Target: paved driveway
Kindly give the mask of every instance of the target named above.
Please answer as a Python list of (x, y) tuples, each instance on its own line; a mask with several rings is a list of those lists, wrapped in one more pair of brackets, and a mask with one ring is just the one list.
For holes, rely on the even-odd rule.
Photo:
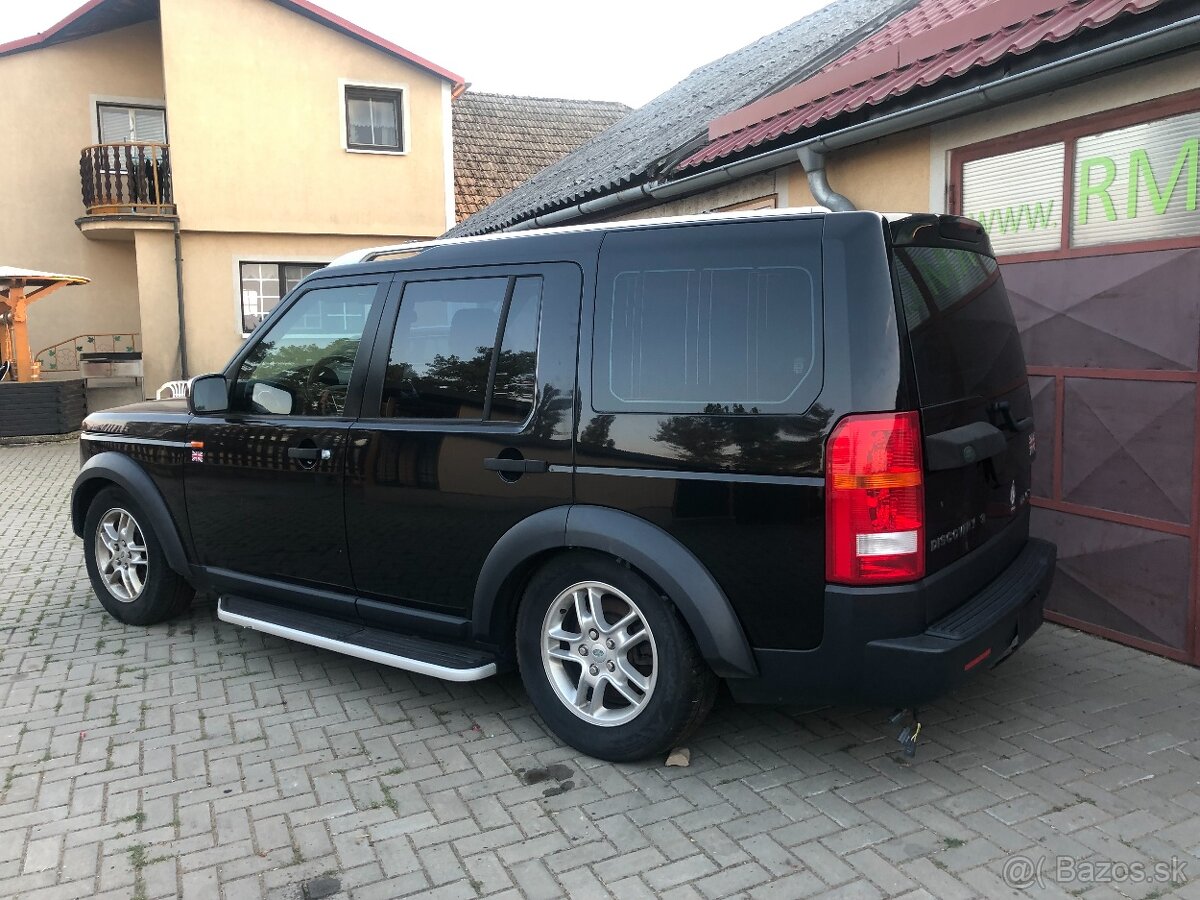
[(1200, 896), (1200, 671), (1050, 625), (1012, 661), (927, 711), (920, 754), (911, 764), (901, 759), (884, 710), (742, 708), (724, 699), (692, 743), (690, 768), (606, 764), (583, 757), (548, 735), (513, 676), (456, 686), (263, 636), (216, 621), (212, 598), (200, 598), (186, 618), (149, 629), (125, 627), (103, 614), (86, 581), (79, 542), (70, 534), (65, 502), (78, 455), (74, 443), (0, 450), (0, 896), (29, 898), (288, 897), (563, 897), (887, 896), (1020, 897), (1003, 879), (1033, 881), (1028, 896)]

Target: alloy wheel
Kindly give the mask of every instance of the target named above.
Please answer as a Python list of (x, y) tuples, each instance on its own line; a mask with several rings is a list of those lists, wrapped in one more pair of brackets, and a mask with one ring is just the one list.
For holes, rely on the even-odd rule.
[(129, 603), (137, 600), (144, 590), (148, 574), (148, 557), (145, 539), (139, 524), (126, 509), (114, 508), (107, 511), (101, 518), (97, 526), (95, 540), (96, 565), (102, 581), (111, 595), (120, 602)]
[(575, 583), (562, 591), (550, 606), (543, 621), (541, 656), (546, 675), (562, 703), (576, 715), (595, 726), (617, 726), (632, 720), (645, 709), (654, 691), (658, 669), (657, 648), (644, 614), (628, 596), (613, 586), (597, 581)]

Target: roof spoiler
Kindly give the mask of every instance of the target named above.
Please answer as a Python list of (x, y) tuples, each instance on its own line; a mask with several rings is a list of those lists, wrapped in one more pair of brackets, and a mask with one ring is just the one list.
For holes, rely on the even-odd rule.
[(895, 220), (889, 220), (893, 246), (951, 246), (995, 256), (987, 233), (981, 224), (975, 220), (961, 216), (930, 214), (914, 214)]

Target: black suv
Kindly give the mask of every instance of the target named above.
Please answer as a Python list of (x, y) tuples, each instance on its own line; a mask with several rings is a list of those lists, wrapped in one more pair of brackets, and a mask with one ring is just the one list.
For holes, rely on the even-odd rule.
[(410, 671), (464, 682), (516, 667), (544, 721), (567, 742), (592, 756), (622, 761), (665, 751), (702, 722), (722, 678), (738, 700), (774, 703), (864, 701), (910, 708), (1004, 658), (1038, 628), (1055, 563), (1054, 545), (1029, 538), (1030, 471), (1035, 439), (1022, 349), (996, 261), (978, 223), (948, 216), (786, 210), (591, 226), (406, 245), (354, 254), (309, 277), (283, 300), (223, 371), (192, 380), (189, 401), (151, 401), (91, 415), (85, 421), (71, 511), (96, 593), (108, 612), (125, 623), (154, 624), (183, 610), (197, 587), (216, 592), (221, 620)]

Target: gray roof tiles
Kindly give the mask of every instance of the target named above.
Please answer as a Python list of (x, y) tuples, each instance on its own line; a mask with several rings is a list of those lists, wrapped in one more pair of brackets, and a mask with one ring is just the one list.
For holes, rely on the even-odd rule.
[(494, 231), (535, 215), (643, 181), (654, 164), (705, 133), (709, 122), (777, 89), (784, 78), (789, 82), (808, 76), (911, 4), (911, 0), (835, 0), (829, 6), (698, 69), (663, 94), (624, 117), (572, 153), (550, 165), (483, 210), (452, 228), (446, 236), (461, 236)]

